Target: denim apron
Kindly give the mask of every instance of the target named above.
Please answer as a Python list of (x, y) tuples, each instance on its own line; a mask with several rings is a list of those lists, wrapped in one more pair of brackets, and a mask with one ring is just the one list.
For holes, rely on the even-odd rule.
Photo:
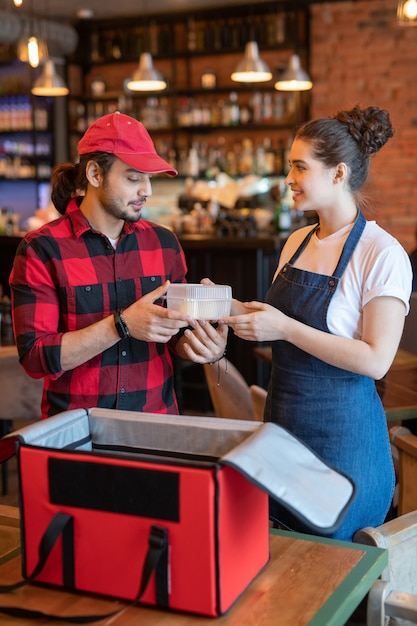
[[(294, 434), (325, 460), (351, 477), (356, 485), (356, 494), (339, 528), (330, 536), (350, 541), (355, 531), (366, 526), (376, 526), (383, 523), (391, 504), (395, 479), (385, 414), (373, 379), (328, 364), (285, 341), (277, 341), (272, 344), (272, 368), (265, 411), (265, 421), (276, 422)], [(288, 263), (284, 265), (266, 295), (266, 302), (289, 316), (317, 329), (328, 332), (327, 315), (329, 305), (365, 227), (366, 222), (360, 211), (354, 225), (346, 241), (336, 268), (332, 277), (295, 268), (293, 264), (305, 248), (318, 225), (306, 237)], [(270, 517), (294, 530), (309, 531), (293, 519), (289, 518), (279, 504), (270, 500)]]

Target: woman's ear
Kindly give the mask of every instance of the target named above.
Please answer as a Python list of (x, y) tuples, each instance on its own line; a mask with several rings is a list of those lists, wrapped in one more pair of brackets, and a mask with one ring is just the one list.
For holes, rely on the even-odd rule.
[(334, 182), (337, 184), (342, 182), (346, 180), (348, 172), (348, 168), (344, 162), (340, 162), (336, 167), (334, 178)]
[(102, 181), (102, 171), (96, 161), (92, 160), (87, 162), (86, 169), (86, 177), (90, 185), (98, 189)]

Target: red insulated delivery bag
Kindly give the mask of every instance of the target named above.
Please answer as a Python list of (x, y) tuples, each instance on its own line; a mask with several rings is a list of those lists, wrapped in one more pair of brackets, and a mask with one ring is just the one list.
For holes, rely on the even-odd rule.
[(274, 497), (315, 531), (330, 532), (338, 526), (354, 494), (354, 485), (347, 477), (330, 467), (287, 431), (273, 424), (205, 417), (160, 415), (93, 408), (65, 412), (12, 433), (8, 438), (16, 441), (20, 488), (23, 577), (29, 580), (133, 601), (138, 600), (152, 605), (216, 617), (226, 612), (269, 560), (268, 496)]

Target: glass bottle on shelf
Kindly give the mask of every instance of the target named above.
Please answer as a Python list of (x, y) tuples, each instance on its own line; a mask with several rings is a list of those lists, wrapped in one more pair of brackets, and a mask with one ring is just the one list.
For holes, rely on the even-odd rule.
[(266, 93), (263, 95), (262, 112), (262, 122), (266, 124), (271, 123), (273, 118), (272, 96), (270, 93)]
[(224, 105), (224, 101), (222, 100), (217, 100), (219, 101), (214, 101), (211, 103), (211, 107), (210, 111), (211, 115), (211, 126), (216, 127), (216, 126), (220, 126), (222, 122), (222, 112)]
[(250, 102), (252, 113), (252, 120), (254, 124), (262, 124), (262, 94), (257, 90), (251, 97)]
[(243, 176), (247, 175), (252, 173), (254, 168), (253, 147), (252, 139), (248, 138), (244, 138), (242, 142), (242, 151), (240, 156), (239, 169), (239, 174)]
[(283, 166), (284, 156), (284, 145), (282, 140), (281, 138), (278, 142), (277, 149), (275, 155), (275, 172), (279, 175), (283, 174), (284, 164)]
[(287, 233), (291, 228), (291, 213), (288, 204), (285, 200), (285, 198), (281, 198), (280, 202), (277, 205), (273, 221), (274, 225), (274, 230), (278, 233)]
[(265, 137), (263, 143), (264, 152), (265, 174), (267, 175), (271, 175), (275, 173), (276, 161), (275, 154), (270, 137)]
[(223, 108), (222, 122), (224, 126), (235, 126), (239, 124), (240, 120), (240, 109), (236, 92), (230, 92), (229, 99), (226, 104)]
[(262, 143), (257, 145), (255, 156), (255, 165), (254, 169), (255, 173), (259, 176), (265, 176), (267, 172), (265, 154), (265, 150)]

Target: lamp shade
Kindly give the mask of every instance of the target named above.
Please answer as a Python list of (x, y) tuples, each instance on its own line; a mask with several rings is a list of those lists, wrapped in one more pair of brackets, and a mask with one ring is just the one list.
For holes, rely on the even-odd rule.
[(140, 55), (139, 65), (132, 78), (126, 82), (126, 88), (131, 91), (160, 91), (166, 88), (167, 84), (162, 75), (154, 68), (151, 54), (149, 52), (145, 52)]
[(291, 57), (287, 68), (279, 78), (275, 84), (275, 89), (283, 91), (305, 91), (312, 88), (312, 81), (306, 72), (302, 69), (299, 55), (294, 54)]
[(417, 26), (417, 0), (399, 0), (397, 8), (397, 23), (401, 26)]
[(55, 65), (52, 59), (49, 58), (45, 61), (42, 73), (36, 80), (32, 88), (32, 94), (39, 96), (64, 96), (68, 94), (69, 90), (64, 81), (57, 73), (56, 70)]
[(235, 71), (231, 75), (232, 80), (237, 82), (252, 83), (265, 82), (272, 79), (272, 74), (267, 65), (259, 56), (259, 52), (257, 42), (251, 41), (246, 44), (244, 56), (237, 66)]

